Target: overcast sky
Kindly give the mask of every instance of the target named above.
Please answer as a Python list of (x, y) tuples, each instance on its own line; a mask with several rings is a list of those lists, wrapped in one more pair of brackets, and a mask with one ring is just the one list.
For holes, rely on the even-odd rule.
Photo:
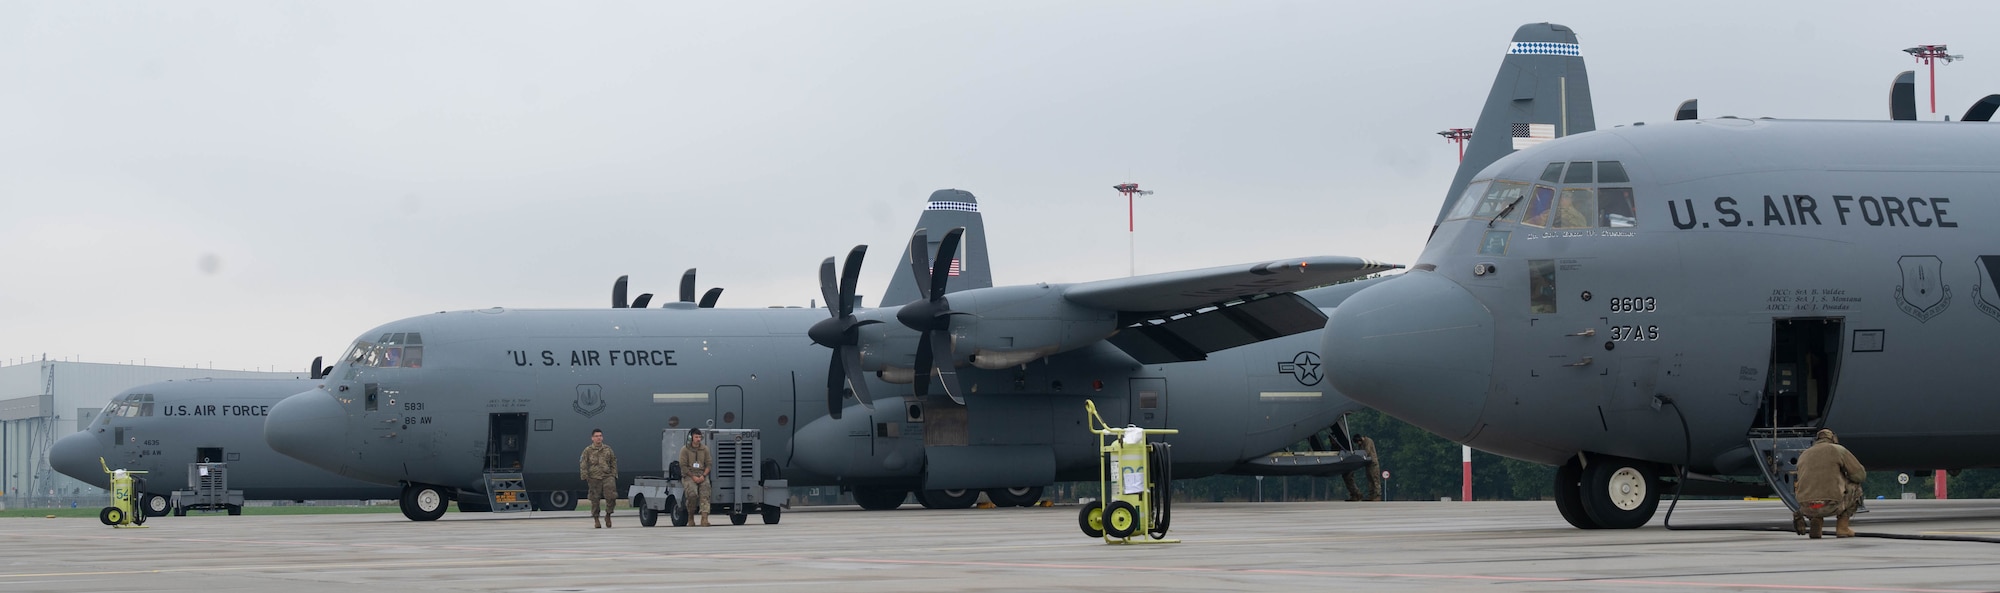
[(32, 357), (294, 371), (390, 320), (453, 308), (607, 306), (612, 279), (630, 273), (634, 292), (674, 293), (682, 269), (700, 267), (702, 287), (725, 286), (724, 306), (804, 305), (817, 297), (817, 262), (863, 242), (874, 247), (860, 292), (880, 295), (928, 193), (943, 187), (973, 191), (985, 215), (997, 283), (1082, 281), (1126, 275), (1125, 200), (1109, 186), (1131, 180), (1158, 191), (1138, 204), (1138, 268), (1145, 273), (1310, 255), (1354, 255), (1408, 264), (1416, 258), (1455, 166), (1455, 151), (1434, 132), (1472, 125), (1515, 27), (1550, 20), (1576, 29), (1590, 73), (1598, 126), (1666, 120), (1681, 99), (1700, 98), (1703, 115), (1884, 119), (1891, 77), (1917, 67), (1902, 47), (1942, 42), (1971, 59), (1939, 68), (1939, 112), (1956, 114), (2000, 85), (2000, 47), (1990, 42), (2000, 3), (1677, 2), (1638, 6), (1622, 2), (835, 2), (569, 3), (443, 2), (0, 2), (0, 17), (0, 362)]

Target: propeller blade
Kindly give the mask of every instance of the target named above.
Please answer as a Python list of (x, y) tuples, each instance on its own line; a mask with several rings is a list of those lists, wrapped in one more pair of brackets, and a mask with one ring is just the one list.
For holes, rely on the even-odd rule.
[(683, 274), (680, 286), (679, 298), (680, 302), (695, 302), (696, 278), (696, 269), (691, 268)]
[[(911, 239), (910, 248), (910, 264), (917, 289), (921, 291), (927, 291), (930, 283), (929, 243), (925, 229), (918, 229)], [(926, 292), (923, 296), (928, 300), (931, 296)]]
[(1917, 119), (1917, 112), (1915, 98), (1914, 71), (1904, 71), (1897, 76), (1892, 84), (1892, 90), (1890, 94), (1890, 108), (1892, 120), (1907, 121), (1913, 121)]
[(856, 399), (865, 410), (873, 411), (872, 403), (865, 378), (865, 373), (862, 369), (860, 358), (860, 348), (855, 345), (847, 345), (839, 349), (838, 354), (840, 361), (846, 372), (846, 381), (851, 388)]
[(1690, 99), (1683, 102), (1679, 107), (1676, 112), (1675, 120), (1689, 120), (1698, 119), (1698, 103), (1696, 99)]
[(932, 264), (928, 297), (935, 302), (944, 296), (948, 281), (951, 264), (957, 260), (956, 256), (961, 237), (966, 229), (958, 226), (946, 234), (939, 245), (935, 260)]
[(699, 301), (698, 308), (714, 308), (724, 289), (717, 287), (708, 290)]
[(653, 296), (651, 293), (643, 293), (633, 300), (630, 308), (644, 308), (648, 307)]
[(858, 279), (867, 249), (867, 245), (858, 245), (852, 249), (843, 265), (840, 288), (840, 305), (838, 310), (841, 316), (846, 316), (851, 314), (856, 305), (854, 296)]
[(940, 385), (948, 396), (957, 404), (964, 405), (964, 393), (959, 384), (955, 367), (952, 361), (951, 345), (949, 334), (942, 330), (932, 332), (937, 334), (937, 338), (929, 340), (933, 354), (930, 358), (932, 363), (942, 363), (935, 366)]
[(1974, 104), (1964, 115), (1960, 120), (1964, 122), (1985, 122), (1990, 121), (1996, 110), (2000, 110), (2000, 94), (1989, 94)]
[(325, 375), (323, 365), (323, 357), (317, 356), (312, 360), (310, 378), (315, 379), (322, 379)]
[(835, 257), (828, 257), (821, 263), (820, 275), (822, 295), (829, 310), (834, 317), (840, 317), (838, 298), (838, 288), (835, 275)]
[(913, 370), (913, 395), (920, 397), (928, 395), (930, 378), (932, 370), (931, 332), (923, 332), (920, 337)]
[(622, 275), (616, 279), (614, 284), (612, 296), (612, 308), (627, 308), (627, 292), (628, 276)]
[(827, 400), (829, 416), (835, 419), (841, 419), (845, 393), (843, 387), (845, 382), (840, 353), (835, 351), (829, 359), (829, 367), (827, 371)]

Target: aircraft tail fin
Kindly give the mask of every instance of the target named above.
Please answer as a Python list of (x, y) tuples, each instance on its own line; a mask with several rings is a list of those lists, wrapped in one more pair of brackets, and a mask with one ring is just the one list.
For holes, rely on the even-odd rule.
[(1917, 119), (1915, 96), (1914, 71), (1902, 71), (1894, 80), (1889, 98), (1891, 116), (1892, 120), (1905, 121), (1913, 121)]
[[(982, 219), (975, 196), (969, 192), (955, 189), (942, 189), (932, 193), (915, 228), (932, 230), (927, 249), (935, 250), (948, 229), (965, 227), (957, 252), (957, 265), (948, 284), (947, 293), (993, 286)], [(878, 302), (880, 306), (897, 306), (925, 298), (909, 274), (892, 274), (890, 283)], [(898, 262), (899, 269), (911, 261), (912, 254), (907, 247)]]
[(1676, 111), (1675, 120), (1691, 120), (1698, 119), (1698, 99), (1690, 99), (1683, 102)]
[(1595, 130), (1586, 70), (1575, 33), (1567, 26), (1549, 23), (1523, 24), (1514, 34), (1462, 158), (1437, 218), (1440, 223), (1473, 177), (1485, 167), (1516, 150), (1553, 138)]
[(1961, 119), (1962, 122), (1985, 122), (1990, 121), (1996, 110), (2000, 110), (2000, 94), (1989, 94), (1969, 108)]

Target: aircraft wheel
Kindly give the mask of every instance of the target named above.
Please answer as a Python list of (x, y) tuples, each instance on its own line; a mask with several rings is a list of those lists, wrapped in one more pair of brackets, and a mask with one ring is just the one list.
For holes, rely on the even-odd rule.
[(166, 516), (173, 508), (170, 501), (167, 497), (146, 493), (141, 495), (140, 506), (145, 516), (154, 517)]
[(856, 503), (864, 509), (869, 510), (892, 510), (901, 506), (908, 494), (907, 490), (892, 488), (858, 488), (853, 489), (853, 496)]
[(741, 512), (737, 512), (729, 515), (729, 518), (732, 525), (742, 525), (746, 523), (748, 519), (748, 514)]
[(1597, 529), (1602, 528), (1590, 516), (1584, 508), (1581, 496), (1581, 479), (1583, 472), (1580, 462), (1574, 457), (1558, 468), (1554, 478), (1554, 498), (1560, 514), (1572, 526), (1581, 529)]
[(684, 504), (670, 497), (667, 505), (670, 510), (670, 521), (673, 526), (680, 527), (688, 525), (690, 521), (690, 515)]
[(1102, 538), (1105, 533), (1105, 527), (1103, 521), (1103, 507), (1099, 501), (1092, 501), (1083, 507), (1079, 515), (1079, 525), (1084, 534), (1093, 538)]
[(1656, 509), (1660, 497), (1657, 471), (1651, 463), (1610, 456), (1598, 456), (1583, 474), (1580, 491), (1581, 505), (1591, 519), (1602, 528), (1615, 529), (1630, 529), (1642, 526), (1649, 521)]
[(640, 524), (645, 527), (655, 527), (658, 521), (658, 512), (645, 504), (645, 500), (643, 496), (637, 496), (632, 501), (632, 505), (637, 509), (639, 517)]
[(986, 490), (987, 497), (997, 506), (1006, 507), (1030, 507), (1039, 502), (1043, 495), (1044, 491), (1043, 487), (1031, 487), (996, 488)]
[(441, 489), (434, 486), (412, 484), (405, 487), (401, 499), (401, 510), (408, 519), (415, 521), (433, 521), (443, 516), (448, 507), (449, 499)]
[(919, 497), (923, 507), (933, 509), (963, 509), (972, 507), (977, 501), (979, 490), (950, 489), (948, 490), (922, 490)]
[(782, 510), (781, 507), (770, 505), (765, 505), (761, 512), (763, 523), (768, 525), (780, 523)]
[(124, 518), (124, 512), (116, 507), (106, 506), (100, 512), (100, 520), (104, 525), (111, 526), (115, 526), (122, 522)]
[(1113, 501), (1105, 511), (1103, 517), (1104, 530), (1107, 535), (1118, 538), (1128, 538), (1138, 531), (1139, 515), (1135, 507), (1125, 501)]
[(568, 511), (575, 510), (577, 503), (576, 497), (570, 492), (565, 490), (538, 492), (531, 494), (531, 499), (536, 511)]

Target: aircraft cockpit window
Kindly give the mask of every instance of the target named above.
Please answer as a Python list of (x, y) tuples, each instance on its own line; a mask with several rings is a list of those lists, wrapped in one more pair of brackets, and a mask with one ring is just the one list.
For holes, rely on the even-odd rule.
[(101, 418), (122, 417), (128, 418), (137, 417), (152, 416), (154, 411), (154, 403), (152, 394), (129, 394), (124, 397), (110, 403), (101, 414)]
[(1629, 178), (1620, 161), (1598, 161), (1597, 166), (1597, 183), (1630, 183)]
[(1469, 218), (1482, 197), (1488, 185), (1488, 181), (1475, 181), (1467, 186), (1454, 205), (1452, 210), (1446, 219), (1451, 220)]
[(1571, 162), (1563, 179), (1564, 184), (1586, 184), (1593, 183), (1594, 171), (1593, 162), (1583, 161), (1581, 162)]
[(1599, 216), (1598, 227), (1623, 228), (1636, 226), (1636, 212), (1633, 195), (1633, 189), (1628, 187), (1607, 187), (1598, 190), (1598, 208)]
[(1598, 218), (1598, 212), (1594, 189), (1586, 188), (1565, 188), (1562, 193), (1554, 214), (1553, 228), (1589, 228), (1595, 226)]
[(1507, 211), (1512, 206), (1511, 214), (1518, 218), (1521, 211), (1519, 202), (1525, 201), (1529, 186), (1524, 183), (1501, 181), (1495, 181), (1489, 187), (1485, 195), (1479, 202), (1471, 217), (1483, 219), (1494, 218)]
[(421, 345), (422, 341), (420, 333), (416, 332), (411, 332), (406, 334), (405, 342), (402, 342), (406, 345)]
[[(413, 345), (404, 347), (403, 352), (402, 366), (406, 368), (422, 368), (422, 357), (423, 347)], [(417, 334), (410, 334), (414, 336)]]
[(1551, 183), (1556, 183), (1561, 180), (1565, 163), (1557, 162), (1549, 164), (1539, 178), (1540, 181)]
[(388, 346), (383, 349), (382, 355), (377, 366), (393, 368), (399, 366), (402, 359), (402, 347)]
[(1526, 207), (1526, 216), (1523, 222), (1527, 225), (1543, 227), (1548, 226), (1550, 211), (1554, 201), (1555, 191), (1552, 187), (1537, 185), (1532, 199)]

